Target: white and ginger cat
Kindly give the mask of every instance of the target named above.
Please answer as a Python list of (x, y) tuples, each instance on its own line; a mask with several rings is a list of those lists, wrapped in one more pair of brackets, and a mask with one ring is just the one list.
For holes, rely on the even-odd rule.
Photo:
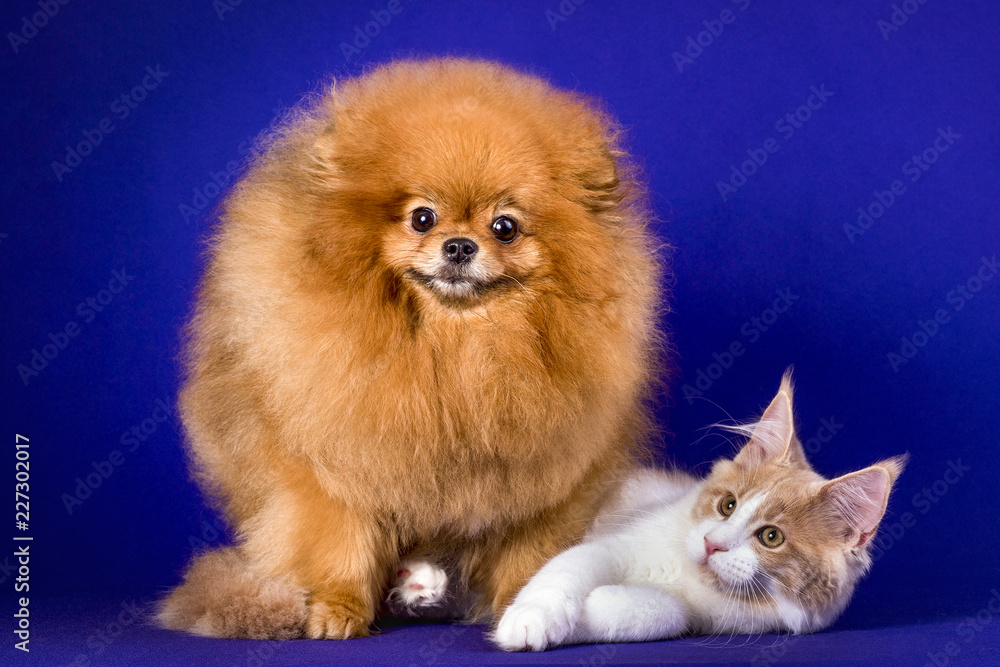
[[(905, 454), (828, 481), (811, 468), (794, 433), (791, 377), (786, 373), (777, 394), (758, 423), (730, 429), (750, 436), (734, 460), (718, 460), (705, 480), (678, 471), (647, 470), (629, 480), (615, 503), (604, 509), (582, 542), (553, 558), (525, 586), (506, 609), (491, 637), (503, 650), (543, 650), (563, 644), (657, 640), (689, 634), (788, 632), (809, 633), (828, 626), (844, 610), (858, 581), (872, 565), (868, 549), (885, 512), (891, 487), (905, 464)], [(395, 608), (419, 615), (454, 615), (455, 598), (448, 593), (446, 571), (421, 559), (402, 562), (392, 595)]]

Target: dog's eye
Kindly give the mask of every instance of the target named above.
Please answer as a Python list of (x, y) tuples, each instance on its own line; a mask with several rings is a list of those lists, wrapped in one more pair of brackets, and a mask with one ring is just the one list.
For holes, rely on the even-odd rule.
[(414, 230), (421, 233), (427, 233), (436, 223), (436, 215), (430, 208), (422, 207), (413, 211), (411, 215), (411, 224)]
[(495, 237), (500, 241), (504, 243), (510, 243), (517, 236), (518, 230), (517, 222), (513, 219), (507, 216), (500, 216), (495, 219), (491, 225), (491, 229)]

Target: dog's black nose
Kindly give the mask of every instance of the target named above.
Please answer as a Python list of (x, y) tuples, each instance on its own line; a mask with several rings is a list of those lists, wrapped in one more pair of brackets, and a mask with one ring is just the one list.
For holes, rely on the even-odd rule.
[(451, 262), (455, 264), (462, 264), (472, 259), (478, 251), (478, 246), (474, 241), (468, 238), (453, 238), (444, 242), (443, 247), (443, 251), (446, 258)]

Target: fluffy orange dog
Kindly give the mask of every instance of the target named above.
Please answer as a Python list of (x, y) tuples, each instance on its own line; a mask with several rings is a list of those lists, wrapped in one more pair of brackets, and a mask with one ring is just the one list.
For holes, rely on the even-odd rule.
[(198, 480), (217, 498), (238, 535), (238, 545), (200, 555), (159, 611), (163, 625), (211, 636), (347, 638), (366, 635), (400, 558), (415, 551), (446, 559), (481, 602), (480, 613), (498, 612), (545, 561), (580, 538), (601, 503), (642, 454), (649, 424), (644, 406), (659, 356), (657, 325), (660, 274), (643, 191), (622, 151), (614, 121), (581, 96), (556, 90), (539, 79), (487, 62), (448, 59), (398, 62), (329, 88), (276, 130), (226, 199), (189, 333), (188, 373), (179, 403)]

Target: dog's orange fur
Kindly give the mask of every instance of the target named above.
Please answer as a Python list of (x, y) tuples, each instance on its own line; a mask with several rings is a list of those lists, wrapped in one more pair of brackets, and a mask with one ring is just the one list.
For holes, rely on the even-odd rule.
[[(602, 502), (641, 455), (650, 425), (644, 408), (659, 356), (660, 272), (643, 191), (619, 144), (617, 125), (590, 101), (490, 62), (447, 59), (397, 62), (331, 87), (279, 127), (226, 199), (190, 329), (189, 373), (179, 400), (196, 473), (221, 504), (238, 533), (240, 555), (253, 577), (288, 580), (308, 593), (307, 636), (337, 638), (365, 635), (398, 557), (415, 549), (451, 555), (488, 610), (499, 611), (543, 562), (581, 537)], [(439, 252), (444, 239), (457, 234), (477, 240), (484, 268), (500, 279), (495, 288), (466, 300), (445, 300), (407, 274), (407, 269)], [(225, 623), (205, 630), (204, 613), (186, 607), (194, 572), (167, 602), (172, 627), (233, 636)], [(509, 245), (498, 243), (488, 228), (500, 209), (515, 212), (523, 233)], [(409, 226), (409, 211), (429, 201), (438, 213), (438, 226), (423, 236)]]

